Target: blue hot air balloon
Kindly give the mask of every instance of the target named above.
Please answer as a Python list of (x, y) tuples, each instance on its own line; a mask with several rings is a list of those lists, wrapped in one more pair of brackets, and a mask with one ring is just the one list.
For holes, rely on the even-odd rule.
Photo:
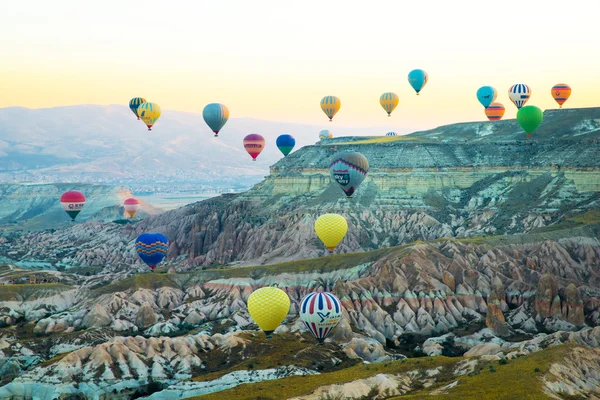
[(168, 238), (164, 235), (160, 233), (143, 233), (136, 240), (135, 247), (138, 255), (152, 270), (163, 260), (167, 253), (169, 244)]
[(205, 106), (203, 110), (203, 118), (206, 123), (211, 129), (215, 133), (215, 137), (218, 137), (218, 134), (228, 120), (229, 116), (229, 110), (225, 105), (217, 103), (212, 103)]
[(497, 97), (497, 93), (496, 89), (490, 86), (483, 86), (478, 89), (476, 94), (479, 101), (485, 108), (489, 107), (491, 103), (495, 101)]
[(386, 133), (386, 136), (396, 136), (398, 135), (394, 132), (390, 132)]
[(367, 158), (359, 152), (345, 151), (336, 154), (330, 165), (330, 175), (333, 181), (338, 183), (346, 195), (349, 200), (351, 197), (367, 175), (369, 168), (369, 164)]
[(289, 134), (282, 134), (277, 138), (276, 143), (277, 146), (284, 156), (286, 156), (292, 151), (294, 147), (296, 142), (294, 138)]
[(411, 71), (408, 75), (408, 80), (411, 85), (418, 95), (423, 88), (426, 84), (428, 80), (428, 74), (424, 70), (420, 69), (416, 69)]

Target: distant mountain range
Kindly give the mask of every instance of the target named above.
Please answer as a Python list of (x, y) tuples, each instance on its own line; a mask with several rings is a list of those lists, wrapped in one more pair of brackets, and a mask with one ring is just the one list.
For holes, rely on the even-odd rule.
[[(268, 167), (282, 157), (275, 145), (276, 137), (282, 133), (290, 133), (297, 139), (296, 148), (317, 142), (319, 130), (326, 128), (332, 129), (335, 135), (365, 135), (377, 133), (374, 128), (339, 128), (325, 122), (320, 126), (266, 121), (241, 118), (231, 118), (217, 139), (205, 124), (201, 114), (165, 110), (152, 131), (148, 131), (142, 122), (137, 120), (126, 106), (77, 105), (42, 109), (30, 109), (17, 107), (0, 109), (0, 182), (25, 181), (111, 183), (150, 182), (203, 182), (214, 185), (239, 185), (247, 187), (260, 181), (268, 172)], [(267, 141), (267, 146), (255, 163), (242, 147), (242, 140), (248, 133), (260, 133)]]

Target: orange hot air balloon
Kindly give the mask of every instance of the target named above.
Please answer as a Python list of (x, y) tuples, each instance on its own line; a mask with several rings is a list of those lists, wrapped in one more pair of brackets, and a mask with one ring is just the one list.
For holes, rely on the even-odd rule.
[(261, 135), (257, 134), (248, 134), (244, 139), (243, 143), (246, 150), (250, 155), (253, 159), (254, 162), (260, 153), (261, 153), (265, 146), (265, 139)]
[(496, 121), (501, 120), (505, 112), (505, 107), (500, 103), (496, 102), (492, 102), (486, 109), (485, 107), (485, 113), (489, 120), (492, 121)]
[(560, 108), (562, 108), (562, 105), (567, 101), (571, 94), (571, 89), (569, 85), (562, 83), (561, 83), (554, 85), (552, 88), (551, 93), (555, 101), (559, 104)]

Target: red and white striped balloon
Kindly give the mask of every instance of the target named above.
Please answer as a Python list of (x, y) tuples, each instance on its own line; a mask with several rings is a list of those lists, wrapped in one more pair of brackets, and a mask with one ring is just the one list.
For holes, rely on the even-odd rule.
[(342, 308), (341, 303), (337, 297), (330, 293), (326, 292), (321, 292), (317, 293), (310, 293), (301, 301), (300, 310), (300, 318), (315, 337), (319, 343), (323, 343), (327, 336), (329, 336), (334, 329), (338, 324), (342, 317)]

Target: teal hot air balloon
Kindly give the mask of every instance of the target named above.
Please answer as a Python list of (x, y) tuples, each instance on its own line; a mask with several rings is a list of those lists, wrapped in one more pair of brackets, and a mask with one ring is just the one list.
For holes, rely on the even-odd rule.
[(497, 93), (496, 89), (490, 86), (483, 86), (478, 89), (476, 94), (478, 100), (485, 108), (489, 107), (491, 103), (495, 101), (497, 97)]
[(362, 154), (358, 152), (348, 151), (337, 153), (334, 157), (330, 165), (330, 173), (332, 180), (338, 183), (346, 195), (349, 200), (351, 197), (365, 178), (369, 168), (369, 164), (367, 158)]
[(212, 103), (205, 106), (203, 110), (203, 118), (206, 123), (215, 134), (214, 136), (217, 137), (219, 132), (227, 122), (229, 117), (229, 112), (228, 108), (224, 105), (219, 103)]
[(532, 105), (524, 106), (517, 111), (517, 120), (523, 129), (527, 134), (530, 137), (539, 126), (543, 119), (543, 113), (540, 108)]
[(277, 138), (276, 143), (278, 149), (282, 152), (284, 156), (286, 156), (292, 151), (294, 147), (296, 142), (294, 138), (289, 134), (282, 134)]
[(416, 69), (411, 71), (408, 75), (408, 80), (410, 84), (416, 92), (419, 96), (419, 93), (424, 87), (428, 81), (428, 74), (424, 70), (420, 69)]

